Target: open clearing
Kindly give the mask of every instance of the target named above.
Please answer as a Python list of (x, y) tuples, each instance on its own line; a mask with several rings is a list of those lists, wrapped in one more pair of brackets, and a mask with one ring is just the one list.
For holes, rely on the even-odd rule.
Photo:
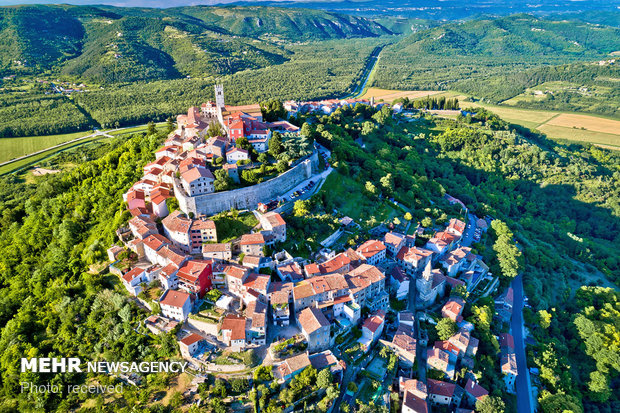
[(382, 100), (390, 103), (396, 99), (401, 98), (407, 97), (410, 99), (415, 99), (425, 97), (431, 95), (436, 95), (442, 93), (442, 91), (406, 91), (390, 90), (370, 87), (360, 98), (365, 99), (369, 99), (373, 97), (377, 100)]
[(546, 125), (559, 126), (573, 128), (585, 128), (586, 130), (604, 133), (607, 134), (620, 134), (620, 120), (615, 120), (571, 113), (563, 113), (545, 123)]
[(82, 132), (78, 132), (65, 134), (41, 136), (16, 137), (4, 138), (0, 138), (0, 163), (17, 157), (33, 153), (43, 149), (63, 143), (92, 133), (92, 131), (84, 131)]

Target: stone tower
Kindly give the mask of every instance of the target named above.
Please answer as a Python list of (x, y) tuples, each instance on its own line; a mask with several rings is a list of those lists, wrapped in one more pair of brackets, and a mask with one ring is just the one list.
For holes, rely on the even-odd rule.
[(216, 104), (217, 108), (223, 110), (225, 106), (224, 97), (224, 89), (222, 84), (217, 84), (213, 87), (215, 88), (215, 96)]
[(433, 279), (432, 269), (432, 265), (430, 259), (423, 272), (422, 277), (416, 280), (416, 286), (420, 302), (417, 304), (424, 306), (428, 305), (431, 300)]

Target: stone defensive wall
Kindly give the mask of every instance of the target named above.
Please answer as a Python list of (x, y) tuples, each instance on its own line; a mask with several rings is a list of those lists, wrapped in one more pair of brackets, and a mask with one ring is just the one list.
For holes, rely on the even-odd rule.
[(259, 202), (266, 203), (280, 196), (305, 180), (309, 179), (318, 170), (319, 160), (317, 150), (304, 159), (298, 160), (291, 169), (274, 178), (252, 186), (228, 191), (217, 192), (199, 195), (192, 197), (187, 195), (185, 191), (175, 178), (174, 189), (175, 196), (178, 200), (180, 209), (188, 215), (191, 211), (195, 216), (202, 215), (212, 216), (224, 210), (237, 209), (255, 209)]

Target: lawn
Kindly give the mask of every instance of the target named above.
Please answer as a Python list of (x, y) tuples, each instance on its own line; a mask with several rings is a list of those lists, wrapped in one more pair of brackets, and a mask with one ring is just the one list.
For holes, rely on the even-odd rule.
[(328, 176), (320, 192), (331, 198), (338, 212), (345, 216), (349, 216), (358, 222), (363, 224), (365, 220), (367, 225), (373, 226), (388, 219), (398, 216), (401, 212), (385, 202), (379, 202), (366, 196), (365, 191), (356, 181), (350, 178), (335, 172)]
[(613, 134), (587, 130), (578, 129), (567, 127), (546, 124), (537, 128), (551, 138), (582, 142), (587, 142), (610, 149), (620, 150), (620, 134)]
[(229, 211), (225, 211), (211, 218), (216, 222), (218, 242), (223, 243), (230, 242), (244, 234), (250, 233), (251, 229), (258, 225), (258, 221), (252, 212), (240, 213), (236, 219)]
[(0, 162), (4, 162), (17, 157), (25, 155), (66, 142), (78, 138), (85, 136), (92, 133), (92, 131), (84, 131), (82, 132), (43, 136), (14, 137), (10, 138), (4, 138), (0, 139)]

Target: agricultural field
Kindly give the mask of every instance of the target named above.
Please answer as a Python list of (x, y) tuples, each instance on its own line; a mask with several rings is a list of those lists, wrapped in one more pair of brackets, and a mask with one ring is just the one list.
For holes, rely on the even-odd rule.
[(0, 139), (0, 163), (47, 148), (78, 138), (85, 136), (91, 133), (90, 131), (44, 136), (34, 136), (20, 137), (4, 138)]
[(382, 101), (390, 103), (394, 101), (395, 99), (407, 97), (411, 100), (428, 96), (437, 95), (444, 92), (438, 91), (403, 91), (384, 89), (379, 88), (371, 87), (359, 98), (364, 99), (369, 99), (372, 97), (374, 97), (376, 101)]
[(410, 100), (417, 93), (421, 93), (420, 98), (430, 95), (437, 97), (442, 96), (459, 99), (461, 108), (483, 107), (493, 112), (506, 121), (543, 132), (550, 138), (581, 142), (588, 142), (609, 149), (620, 149), (620, 119), (592, 115), (544, 110), (527, 109), (500, 105), (493, 105), (480, 102), (465, 102), (466, 96), (455, 92), (414, 91), (410, 92), (382, 89), (374, 89), (375, 96), (390, 96), (392, 100), (401, 97), (405, 97), (404, 93), (411, 93)]

